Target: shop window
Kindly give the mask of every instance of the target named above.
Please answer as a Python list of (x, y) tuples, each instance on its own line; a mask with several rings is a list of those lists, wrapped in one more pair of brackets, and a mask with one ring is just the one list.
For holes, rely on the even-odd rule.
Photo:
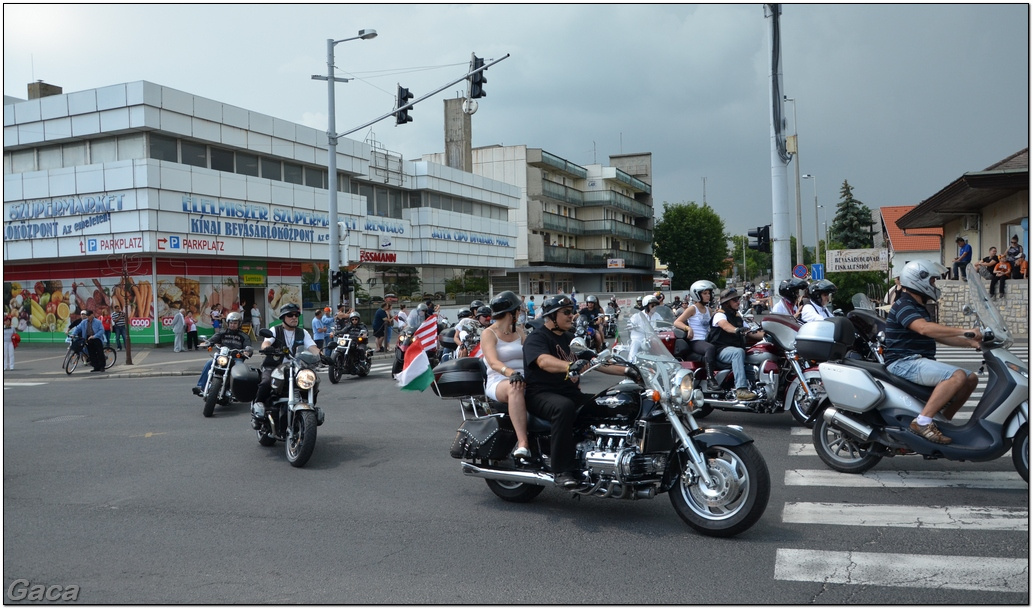
[(208, 166), (207, 159), (207, 147), (203, 144), (184, 140), (181, 143), (181, 148), (182, 162), (187, 165), (206, 168)]
[(315, 188), (325, 189), (327, 186), (324, 179), (324, 173), (318, 168), (306, 167), (304, 171), (305, 175), (305, 185)]
[(90, 141), (90, 162), (96, 164), (100, 163), (113, 162), (117, 160), (117, 142), (116, 138), (104, 138)]
[(51, 146), (38, 149), (38, 166), (39, 170), (57, 169), (62, 167), (62, 152), (60, 146)]
[(262, 157), (261, 160), (261, 177), (267, 179), (279, 181), (282, 181), (282, 170), (280, 161)]
[(232, 151), (214, 147), (211, 147), (211, 169), (219, 171), (230, 172), (234, 172), (234, 155)]
[(156, 133), (149, 134), (149, 157), (155, 159), (173, 162), (178, 162), (177, 139)]
[(258, 156), (239, 152), (236, 155), (236, 173), (249, 176), (258, 177), (259, 175), (259, 165)]
[(303, 171), (300, 165), (284, 162), (284, 181), (286, 182), (300, 185), (303, 184)]
[(118, 160), (142, 159), (147, 157), (146, 150), (146, 138), (144, 133), (127, 135), (118, 137)]

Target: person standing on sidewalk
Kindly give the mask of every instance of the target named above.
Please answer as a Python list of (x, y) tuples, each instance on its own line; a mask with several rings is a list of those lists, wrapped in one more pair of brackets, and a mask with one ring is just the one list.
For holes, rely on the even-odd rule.
[(11, 318), (5, 318), (3, 332), (3, 370), (14, 370), (14, 352), (15, 348), (13, 338), (16, 332)]
[(186, 350), (199, 350), (199, 344), (197, 330), (197, 326), (192, 312), (187, 312), (185, 316), (185, 320), (187, 336), (186, 345)]
[(122, 310), (120, 305), (116, 304), (113, 312), (111, 316), (111, 322), (115, 337), (117, 350), (124, 350), (123, 344), (127, 342), (126, 331), (127, 326), (125, 313)]
[(186, 331), (185, 310), (181, 308), (176, 313), (172, 322), (172, 327), (174, 334), (174, 352), (178, 353), (184, 351), (184, 336)]

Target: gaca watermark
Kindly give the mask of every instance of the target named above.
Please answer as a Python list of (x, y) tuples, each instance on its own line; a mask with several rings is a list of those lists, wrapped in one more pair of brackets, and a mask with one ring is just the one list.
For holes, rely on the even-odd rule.
[(54, 602), (58, 601), (73, 602), (78, 600), (80, 588), (77, 584), (68, 586), (40, 584), (32, 583), (25, 579), (15, 579), (6, 590), (6, 598), (10, 601), (45, 601)]

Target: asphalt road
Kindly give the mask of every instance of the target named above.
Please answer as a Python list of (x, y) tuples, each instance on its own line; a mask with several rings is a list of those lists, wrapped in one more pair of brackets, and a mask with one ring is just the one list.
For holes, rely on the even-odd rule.
[[(327, 413), (313, 458), (303, 470), (288, 466), (281, 444), (263, 449), (257, 442), (244, 404), (217, 409), (215, 418), (202, 418), (200, 400), (189, 393), (193, 377), (86, 379), (88, 375), (54, 376), (4, 387), (4, 587), (8, 602), (12, 583), (19, 579), (46, 586), (80, 586), (79, 601), (84, 603), (587, 604), (717, 603), (1028, 604), (1028, 490), (1006, 458), (980, 464), (887, 458), (865, 477), (831, 474), (807, 448), (809, 437), (796, 435), (790, 415), (711, 414), (705, 424), (743, 424), (767, 460), (773, 485), (769, 507), (756, 527), (733, 539), (711, 539), (695, 533), (677, 517), (666, 496), (640, 501), (577, 499), (552, 487), (529, 504), (510, 504), (495, 498), (482, 480), (463, 476), (448, 450), (461, 416), (457, 403), (432, 395), (397, 391), (384, 359), (369, 378), (321, 384), (320, 400)], [(892, 506), (910, 515), (955, 514), (953, 526), (858, 519), (839, 504)], [(947, 478), (928, 485), (899, 484), (926, 475)], [(901, 576), (887, 584), (869, 561)], [(587, 388), (603, 388), (609, 377), (586, 378)], [(992, 517), (962, 517), (964, 506)], [(817, 522), (812, 513), (831, 515), (830, 522)], [(845, 558), (842, 571), (828, 569)]]

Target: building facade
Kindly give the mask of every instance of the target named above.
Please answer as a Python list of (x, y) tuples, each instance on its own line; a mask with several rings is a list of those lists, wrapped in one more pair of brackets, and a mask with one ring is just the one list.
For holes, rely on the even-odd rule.
[[(472, 167), (475, 174), (517, 185), (521, 194), (520, 205), (509, 212), (509, 220), (519, 231), (514, 268), (497, 270), (491, 284), (494, 290), (508, 289), (523, 294), (589, 293), (604, 294), (649, 291), (653, 286), (654, 260), (652, 252), (653, 204), (651, 189), (651, 153), (609, 156), (609, 165), (579, 165), (542, 149), (518, 145), (473, 148)], [(444, 153), (423, 156), (437, 163), (445, 163)]]
[(84, 91), (20, 100), (4, 96), (4, 265), (5, 315), (16, 319), (26, 341), (64, 340), (63, 330), (78, 309), (105, 310), (118, 304), (129, 311), (133, 340), (156, 343), (171, 340), (170, 320), (179, 307), (190, 311), (202, 328), (211, 326), (211, 310), (217, 306), (227, 311), (258, 307), (262, 324), (275, 320), (277, 308), (290, 301), (307, 308), (325, 305), (330, 220), (341, 223), (340, 259), (374, 292), (388, 290), (401, 274), (418, 274), (417, 296), (440, 291), (456, 268), (513, 269), (518, 231), (509, 222), (510, 212), (521, 204), (520, 191), (515, 186), (426, 161), (405, 161), (370, 144), (341, 138), (338, 143), (339, 218), (327, 216), (327, 134), (304, 126), (148, 82), (140, 81)]

